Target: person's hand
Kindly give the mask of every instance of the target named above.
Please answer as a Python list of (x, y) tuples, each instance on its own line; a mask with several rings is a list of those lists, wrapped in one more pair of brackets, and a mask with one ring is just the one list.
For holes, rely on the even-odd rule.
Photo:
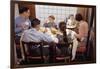
[(25, 30), (29, 28), (29, 26), (23, 23), (24, 24), (21, 24), (22, 29)]

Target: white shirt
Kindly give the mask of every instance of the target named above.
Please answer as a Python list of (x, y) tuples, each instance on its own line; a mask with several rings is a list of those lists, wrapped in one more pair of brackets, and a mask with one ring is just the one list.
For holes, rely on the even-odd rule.
[(69, 37), (69, 33), (71, 38), (71, 39), (75, 39), (75, 34), (77, 33), (69, 29), (66, 29), (67, 36)]

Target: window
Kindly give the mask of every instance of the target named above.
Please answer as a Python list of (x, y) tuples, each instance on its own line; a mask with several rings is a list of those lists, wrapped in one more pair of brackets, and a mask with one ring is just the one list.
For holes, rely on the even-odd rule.
[(58, 24), (60, 21), (64, 21), (67, 17), (68, 19), (68, 16), (71, 14), (75, 15), (77, 12), (77, 8), (75, 7), (69, 7), (57, 6), (43, 5), (36, 5), (35, 8), (36, 13), (36, 17), (40, 19), (43, 26), (44, 21), (46, 20), (48, 16), (53, 15), (54, 15), (56, 19), (55, 18), (55, 22)]

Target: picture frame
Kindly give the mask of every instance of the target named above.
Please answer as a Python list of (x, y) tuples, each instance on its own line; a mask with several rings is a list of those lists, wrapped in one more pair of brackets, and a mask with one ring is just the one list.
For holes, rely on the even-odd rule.
[[(12, 8), (10, 10), (11, 10), (11, 15), (10, 15), (11, 17), (10, 18), (11, 18), (11, 29), (10, 30), (11, 30), (11, 46), (10, 49), (12, 50), (10, 52), (11, 53), (11, 56), (10, 55), (11, 63), (10, 64), (12, 65), (10, 66), (11, 68), (27, 68), (27, 67), (58, 66), (59, 65), (91, 64), (91, 63), (96, 63), (96, 6), (95, 5), (67, 4), (66, 3), (49, 3), (49, 2), (35, 2), (35, 1), (11, 1), (11, 6), (10, 7)], [(72, 7), (73, 8), (74, 7), (74, 8), (80, 8), (78, 9), (79, 10), (79, 12), (82, 12), (84, 16), (84, 19), (89, 22), (89, 31), (88, 31), (88, 37), (87, 38), (88, 40), (87, 40), (86, 46), (87, 46), (86, 48), (87, 48), (86, 51), (88, 51), (88, 53), (87, 52), (85, 53), (87, 57), (86, 59), (86, 61), (83, 62), (83, 61), (79, 61), (78, 63), (77, 61), (74, 62), (74, 61), (72, 62), (71, 61), (69, 63), (64, 63), (65, 62), (57, 63), (57, 62), (54, 62), (54, 63), (47, 63), (46, 65), (45, 63), (40, 63), (40, 64), (25, 64), (23, 63), (23, 64), (18, 64), (16, 63), (18, 61), (16, 60), (16, 44), (15, 44), (15, 11), (17, 11), (17, 10), (15, 10), (15, 4), (19, 5), (20, 8), (22, 6), (24, 5), (24, 6), (28, 6), (31, 7), (30, 9), (32, 9), (31, 12), (33, 14), (30, 17), (31, 20), (32, 18), (36, 18), (36, 14), (37, 14), (35, 10), (36, 10), (36, 8), (32, 8), (32, 6), (31, 5), (42, 5), (42, 8), (43, 8), (43, 6), (57, 6), (55, 7), (56, 8), (58, 9), (54, 11), (58, 11), (58, 14), (56, 12), (57, 16), (59, 16), (62, 15), (63, 16), (63, 10), (62, 11), (58, 11), (60, 9), (56, 7), (60, 7), (60, 8), (63, 7), (66, 8), (66, 7), (69, 7), (69, 8)], [(94, 35), (94, 38), (93, 39), (94, 41), (93, 42), (94, 44), (92, 44), (90, 43), (91, 47), (88, 44), (91, 41), (89, 39), (90, 39), (90, 37), (93, 36), (91, 35), (91, 30), (93, 28), (93, 32), (95, 33), (93, 34)], [(50, 11), (50, 8), (49, 11), (51, 14), (55, 14), (55, 13), (53, 13), (52, 11)], [(61, 14), (60, 15), (58, 15), (59, 14), (59, 12), (61, 12)], [(45, 19), (45, 17), (43, 18), (40, 16), (42, 19)], [(47, 16), (48, 14), (43, 14)], [(61, 19), (60, 17), (58, 17), (58, 19)], [(44, 12), (42, 11), (41, 13)], [(52, 9), (52, 7), (50, 7)], [(91, 54), (90, 52), (92, 52)], [(87, 13), (85, 14), (85, 13)], [(89, 20), (89, 19), (91, 19)], [(43, 10), (43, 9), (42, 9)], [(65, 9), (64, 9), (65, 10)], [(39, 11), (38, 11), (39, 12)], [(69, 11), (70, 12), (70, 11)], [(65, 12), (66, 13), (66, 12)], [(65, 14), (64, 14), (65, 15)], [(63, 18), (62, 18), (63, 19)], [(43, 21), (42, 21), (43, 22)], [(88, 61), (89, 60), (89, 61)]]

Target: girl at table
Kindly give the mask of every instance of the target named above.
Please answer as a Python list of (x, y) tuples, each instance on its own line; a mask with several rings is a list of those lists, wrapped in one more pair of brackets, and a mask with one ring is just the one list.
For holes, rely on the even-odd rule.
[[(64, 54), (64, 55), (70, 55), (71, 54), (71, 56), (72, 57), (71, 60), (74, 60), (75, 59), (76, 51), (77, 50), (78, 42), (75, 36), (75, 34), (77, 33), (69, 29), (66, 29), (66, 23), (65, 22), (61, 22), (59, 23), (59, 32), (58, 32), (58, 39), (59, 39), (59, 42), (58, 43), (67, 43), (65, 44), (66, 46), (60, 46), (61, 52), (62, 52), (62, 54)], [(72, 42), (72, 45), (71, 45)], [(72, 48), (72, 51), (71, 51)], [(67, 50), (67, 53), (66, 53)], [(63, 45), (64, 45), (64, 44)], [(73, 45), (73, 46), (72, 45)]]

